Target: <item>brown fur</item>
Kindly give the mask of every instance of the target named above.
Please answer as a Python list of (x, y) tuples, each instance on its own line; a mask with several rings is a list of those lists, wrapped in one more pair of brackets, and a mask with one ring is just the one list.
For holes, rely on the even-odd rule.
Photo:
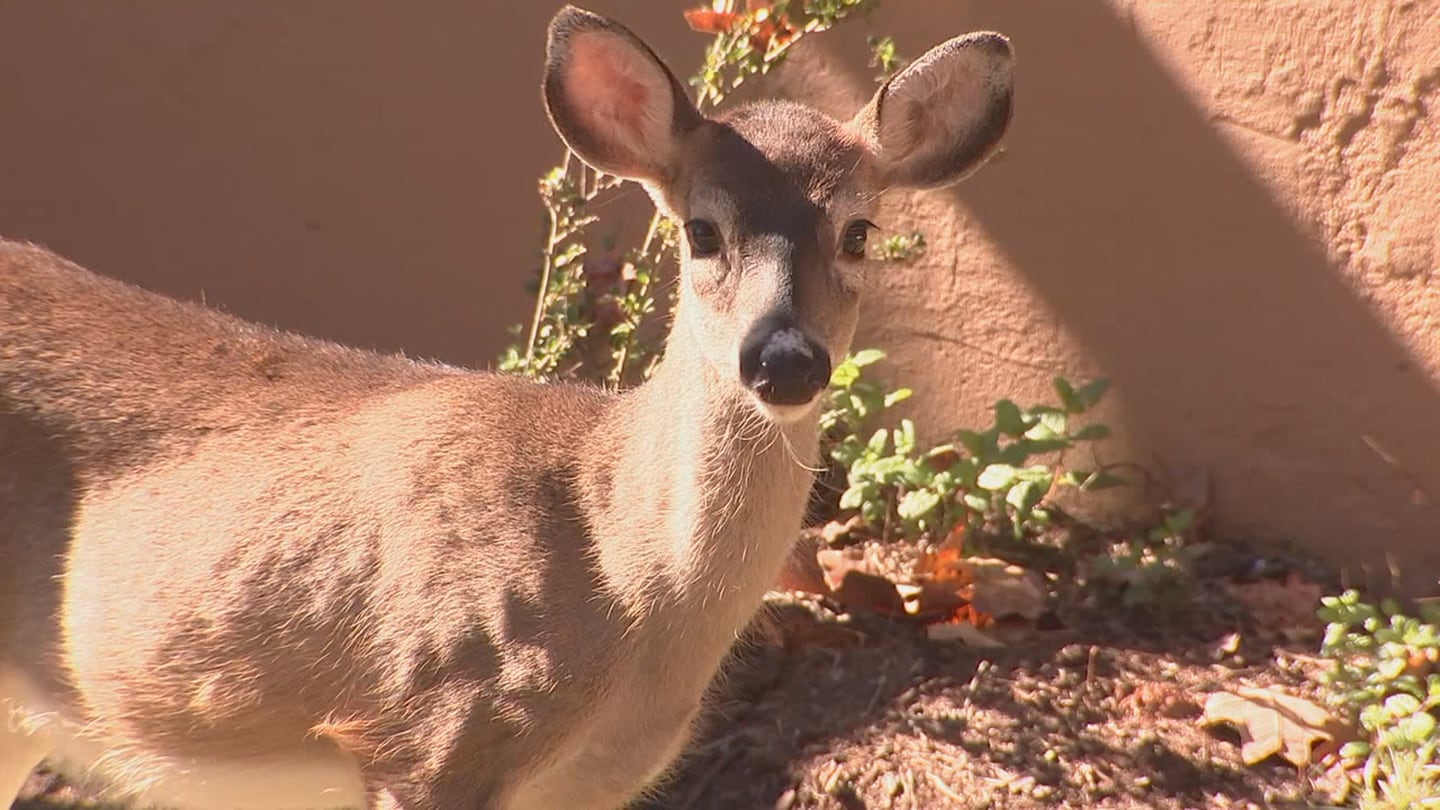
[[(836, 358), (849, 348), (863, 266), (835, 255), (838, 236), (881, 192), (890, 163), (860, 124), (842, 125), (802, 106), (759, 105), (710, 123), (684, 107), (629, 110), (674, 79), (627, 30), (569, 8), (552, 28), (550, 108), (558, 129), (597, 166), (624, 159), (674, 217), (714, 217), (728, 245), (721, 259), (684, 260), (681, 297), (664, 361), (649, 384), (622, 396), (386, 357), (274, 331), (96, 276), (34, 245), (0, 241), (0, 592), (0, 676), (16, 671), (104, 753), (103, 770), (123, 788), (148, 789), (168, 762), (339, 753), (359, 767), (372, 807), (618, 807), (655, 780), (683, 748), (706, 686), (783, 563), (802, 516), (816, 452), (816, 404), (781, 414), (762, 407), (737, 379), (736, 350), (751, 323), (782, 306)], [(586, 76), (563, 43), (577, 38), (644, 81), (623, 82), (616, 136), (603, 115), (581, 114), (563, 86)], [(979, 156), (991, 149), (1008, 110), (1008, 51), (981, 67), (1006, 74), (1004, 103), (967, 111), (988, 140), (953, 146)], [(7, 707), (43, 727), (50, 715), (14, 696)], [(669, 156), (626, 154), (638, 142)]]

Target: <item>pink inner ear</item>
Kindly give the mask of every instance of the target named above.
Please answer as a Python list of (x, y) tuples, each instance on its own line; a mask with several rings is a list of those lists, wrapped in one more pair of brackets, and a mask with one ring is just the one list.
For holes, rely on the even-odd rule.
[(647, 55), (639, 52), (629, 43), (613, 34), (598, 32), (578, 37), (572, 47), (571, 68), (566, 79), (566, 92), (574, 107), (594, 136), (625, 160), (646, 160), (661, 148), (666, 131), (669, 109), (667, 79)]

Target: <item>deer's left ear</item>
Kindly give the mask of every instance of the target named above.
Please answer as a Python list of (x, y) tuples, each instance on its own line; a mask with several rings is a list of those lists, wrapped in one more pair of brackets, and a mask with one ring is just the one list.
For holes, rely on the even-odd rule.
[(979, 32), (955, 38), (936, 46), (886, 82), (849, 125), (866, 139), (877, 157), (886, 186), (932, 188), (954, 183), (982, 164), (995, 148), (1007, 128), (1011, 113), (1013, 51), (1007, 38), (997, 33)]
[(547, 110), (558, 134), (585, 163), (608, 174), (641, 181), (659, 181), (666, 177), (676, 159), (681, 136), (703, 123), (703, 118), (690, 101), (680, 83), (658, 57), (627, 28), (599, 15), (567, 5), (554, 18), (550, 24), (543, 90)]

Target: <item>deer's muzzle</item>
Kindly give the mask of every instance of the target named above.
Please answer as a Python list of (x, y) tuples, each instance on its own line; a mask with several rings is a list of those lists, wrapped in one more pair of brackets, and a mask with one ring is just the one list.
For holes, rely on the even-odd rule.
[(831, 374), (831, 360), (826, 349), (785, 316), (772, 316), (761, 320), (750, 332), (741, 347), (739, 368), (743, 383), (766, 404), (778, 406), (808, 405), (827, 385)]

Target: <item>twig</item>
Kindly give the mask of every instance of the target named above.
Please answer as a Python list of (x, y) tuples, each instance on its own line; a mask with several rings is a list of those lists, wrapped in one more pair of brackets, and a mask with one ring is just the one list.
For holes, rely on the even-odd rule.
[(955, 792), (937, 775), (933, 773), (926, 773), (927, 776), (936, 789), (948, 798), (957, 803), (957, 806), (964, 806), (968, 803), (964, 798)]

